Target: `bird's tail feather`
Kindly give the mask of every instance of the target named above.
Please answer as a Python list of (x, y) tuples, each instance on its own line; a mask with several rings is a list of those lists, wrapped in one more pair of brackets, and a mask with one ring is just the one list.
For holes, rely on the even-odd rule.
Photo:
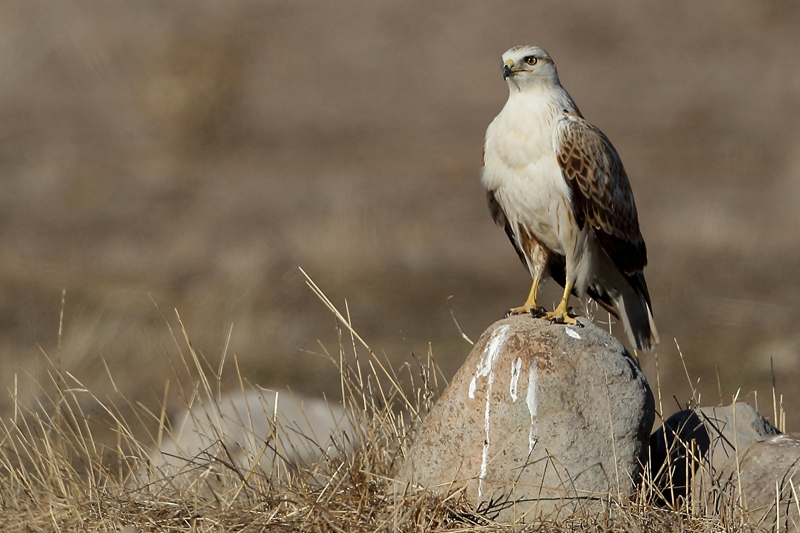
[(650, 351), (659, 343), (659, 336), (654, 321), (648, 293), (644, 278), (640, 271), (631, 275), (625, 275), (626, 281), (620, 288), (619, 293), (613, 298), (622, 321), (630, 343), (639, 350)]
[(630, 343), (638, 350), (651, 351), (659, 342), (659, 336), (654, 322), (648, 289), (642, 272), (636, 272), (630, 275), (621, 273), (609, 259), (607, 263), (601, 260), (600, 268), (601, 272), (599, 278), (611, 282), (595, 285), (594, 290), (599, 293), (606, 301), (611, 300), (622, 322)]

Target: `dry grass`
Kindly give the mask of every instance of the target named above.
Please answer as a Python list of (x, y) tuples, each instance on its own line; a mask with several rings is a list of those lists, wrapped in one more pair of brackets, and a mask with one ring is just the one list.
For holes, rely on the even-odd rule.
[[(338, 320), (338, 350), (332, 353), (322, 347), (322, 354), (338, 372), (343, 403), (352, 429), (336, 433), (330, 442), (316, 442), (320, 459), (303, 465), (273, 461), (268, 469), (259, 460), (264, 454), (283, 455), (281, 434), (291, 429), (277, 423), (270, 438), (237, 443), (250, 454), (246, 465), (236, 462), (226, 434), (205, 452), (169, 465), (159, 465), (150, 459), (153, 449), (175, 430), (167, 417), (168, 396), (177, 394), (188, 408), (201, 396), (212, 417), (222, 402), (221, 381), (226, 365), (231, 366), (242, 392), (251, 387), (242, 374), (235, 356), (227, 364), (225, 356), (215, 369), (193, 346), (179, 319), (172, 335), (184, 373), (192, 377), (165, 389), (160, 411), (126, 398), (107, 374), (115, 393), (101, 399), (54, 359), (48, 358), (50, 381), (39, 385), (34, 404), (25, 404), (16, 388), (10, 391), (14, 414), (0, 423), (0, 528), (4, 531), (355, 531), (518, 531), (520, 526), (496, 524), (488, 513), (469, 505), (459, 490), (440, 496), (395, 486), (392, 479), (409, 450), (414, 428), (434, 402), (445, 382), (429, 350), (427, 358), (393, 370), (387, 358), (378, 356), (351, 326), (348, 309), (340, 313), (309, 278), (309, 284)], [(658, 481), (666, 473), (646, 471), (638, 492), (628, 499), (609, 495), (601, 515), (540, 522), (523, 526), (526, 531), (636, 532), (645, 531), (754, 531), (735, 503), (717, 492), (709, 499), (676, 497)], [(248, 421), (260, 416), (271, 417), (270, 412), (247, 412)]]

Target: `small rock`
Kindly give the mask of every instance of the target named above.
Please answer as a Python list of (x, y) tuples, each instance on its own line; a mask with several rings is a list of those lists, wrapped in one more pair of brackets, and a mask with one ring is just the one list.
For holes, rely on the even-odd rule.
[(722, 505), (729, 504), (746, 509), (746, 516), (755, 524), (769, 531), (796, 531), (800, 521), (798, 510), (800, 493), (796, 487), (800, 487), (800, 434), (781, 434), (753, 444), (739, 454), (738, 469), (735, 455), (729, 458), (716, 474), (721, 490)]
[(713, 464), (718, 464), (722, 461), (734, 456), (737, 449), (740, 453), (756, 443), (764, 440), (773, 435), (780, 434), (779, 430), (773, 426), (750, 405), (744, 402), (739, 402), (731, 406), (721, 407), (704, 407), (697, 410), (709, 432), (712, 445), (711, 451)]
[(700, 467), (705, 472), (715, 473), (731, 458), (735, 457), (737, 448), (740, 456), (751, 446), (779, 433), (776, 429), (749, 404), (740, 402), (726, 407), (707, 407), (681, 411), (672, 415), (650, 438), (651, 471), (656, 485), (663, 496), (660, 503), (671, 503), (679, 497), (685, 497), (690, 489), (693, 475)]
[(647, 449), (647, 438), (654, 419), (654, 399), (644, 376), (620, 342), (588, 321), (580, 320), (584, 327), (551, 324), (544, 320), (521, 316), (498, 321), (485, 332), (422, 425), (399, 477), (402, 483), (443, 492), (463, 487), (478, 511), (496, 520), (529, 522), (539, 517), (571, 514), (581, 509), (594, 508), (590, 501), (630, 493)]

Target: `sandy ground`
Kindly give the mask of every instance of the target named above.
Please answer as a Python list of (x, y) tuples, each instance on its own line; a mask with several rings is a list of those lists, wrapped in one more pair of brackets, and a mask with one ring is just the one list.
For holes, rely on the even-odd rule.
[[(339, 306), (347, 301), (355, 326), (370, 344), (398, 366), (431, 350), (447, 376), (453, 374), (470, 350), (452, 321), (451, 310), (472, 339), (527, 294), (529, 279), (501, 230), (492, 224), (479, 182), (483, 134), (507, 97), (498, 58), (510, 46), (526, 43), (542, 45), (555, 59), (563, 82), (587, 118), (613, 139), (630, 175), (649, 252), (647, 276), (662, 345), (641, 361), (654, 387), (657, 356), (666, 415), (692, 397), (674, 338), (705, 404), (728, 403), (736, 391), (772, 415), (772, 366), (792, 430), (800, 423), (800, 395), (793, 385), (800, 374), (800, 282), (795, 276), (800, 260), (800, 4), (788, 0), (646, 3), (612, 2), (342, 1), (338, 2), (229, 0), (115, 3), (80, 1), (10, 0), (0, 4), (0, 239), (0, 357), (3, 385), (27, 393), (32, 380), (48, 382), (46, 353), (93, 390), (111, 390), (102, 358), (125, 393), (149, 404), (161, 397), (182, 339), (176, 308), (194, 345), (215, 367), (226, 348), (248, 380), (266, 386), (288, 385), (304, 393), (336, 392), (330, 364), (316, 354), (337, 350), (335, 321), (302, 282), (301, 265)], [(58, 336), (62, 289), (66, 290), (62, 337)], [(559, 292), (550, 283), (545, 298), (556, 300)]]

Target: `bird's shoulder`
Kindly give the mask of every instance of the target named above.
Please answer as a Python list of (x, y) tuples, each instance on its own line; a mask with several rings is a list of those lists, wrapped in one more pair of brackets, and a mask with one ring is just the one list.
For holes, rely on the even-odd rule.
[(646, 263), (646, 248), (639, 227), (638, 216), (630, 183), (620, 157), (610, 140), (602, 131), (578, 114), (564, 112), (559, 119), (554, 132), (554, 150), (563, 175), (572, 192), (572, 201), (577, 221), (582, 228), (584, 223), (589, 223), (603, 246), (621, 270), (630, 272), (642, 269)]

